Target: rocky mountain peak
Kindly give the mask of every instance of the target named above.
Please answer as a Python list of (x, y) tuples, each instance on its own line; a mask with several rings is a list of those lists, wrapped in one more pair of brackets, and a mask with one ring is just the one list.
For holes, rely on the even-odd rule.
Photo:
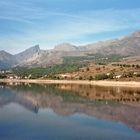
[(0, 69), (5, 69), (10, 68), (16, 64), (17, 64), (17, 62), (14, 56), (11, 54), (3, 50), (1, 51), (0, 52)]
[(13, 55), (3, 50), (1, 50), (0, 53), (0, 58), (3, 59), (11, 57), (13, 57)]
[(38, 54), (39, 54), (41, 50), (40, 49), (39, 45), (34, 45), (36, 46), (33, 46), (28, 49), (27, 49), (24, 51), (16, 55), (15, 55), (17, 59), (17, 60), (22, 61), (26, 60), (32, 57), (33, 55)]
[(25, 50), (24, 52), (28, 52), (27, 51), (31, 53), (40, 52), (40, 48), (39, 45), (37, 45), (30, 47), (30, 48)]
[(56, 45), (54, 48), (55, 51), (76, 51), (77, 49), (77, 47), (69, 43), (61, 43), (63, 44)]

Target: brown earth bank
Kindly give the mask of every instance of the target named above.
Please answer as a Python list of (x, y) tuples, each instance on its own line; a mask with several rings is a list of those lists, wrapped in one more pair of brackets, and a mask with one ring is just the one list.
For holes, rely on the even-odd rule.
[(140, 59), (139, 61), (139, 65), (137, 62), (137, 64), (133, 62), (134, 63), (129, 63), (125, 61), (121, 62), (116, 62), (109, 64), (103, 65), (95, 64), (91, 63), (91, 64), (85, 67), (80, 68), (78, 71), (66, 73), (63, 73), (55, 75), (55, 78), (61, 80), (101, 80), (118, 81), (136, 81), (140, 82)]
[(140, 88), (140, 82), (130, 81), (122, 81), (124, 82), (118, 81), (111, 81), (101, 80), (97, 81), (81, 80), (47, 80), (33, 79), (35, 80), (27, 79), (29, 80), (22, 79), (18, 80), (20, 79), (0, 79), (0, 82), (3, 83), (30, 83), (43, 84), (41, 83), (48, 84), (72, 84), (87, 85), (93, 85), (104, 86), (119, 87), (127, 87), (136, 88), (134, 87)]

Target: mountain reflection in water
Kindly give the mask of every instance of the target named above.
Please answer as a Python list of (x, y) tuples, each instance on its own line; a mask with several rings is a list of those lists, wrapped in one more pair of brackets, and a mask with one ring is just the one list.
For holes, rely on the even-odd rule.
[(120, 122), (140, 133), (140, 88), (105, 87), (94, 86), (88, 85), (58, 85), (60, 84), (54, 85), (39, 85), (35, 84), (5, 85), (1, 84), (0, 89), (0, 108), (11, 103), (15, 103), (22, 106), (28, 110), (38, 114), (39, 109), (45, 109), (49, 108), (53, 110), (57, 115), (62, 116), (70, 116), (79, 113), (109, 121)]

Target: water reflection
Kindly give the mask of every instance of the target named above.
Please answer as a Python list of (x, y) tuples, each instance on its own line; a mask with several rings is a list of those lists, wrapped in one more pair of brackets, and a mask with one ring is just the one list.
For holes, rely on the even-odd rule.
[[(86, 86), (82, 85), (47, 85), (25, 84), (21, 84), (11, 85), (13, 84), (7, 85), (1, 84), (0, 89), (0, 107), (4, 107), (11, 104), (12, 102), (24, 107), (27, 110), (34, 113), (34, 114), (38, 114), (40, 110), (44, 109), (50, 109), (59, 116), (66, 117), (74, 116), (77, 114), (83, 114), (90, 117), (108, 121), (110, 121), (104, 125), (109, 125), (109, 122), (121, 122), (130, 128), (140, 133), (140, 88), (118, 88), (103, 87), (87, 85)], [(80, 118), (77, 119), (77, 115), (75, 118), (76, 122), (80, 121)], [(15, 105), (10, 107), (15, 109)], [(93, 123), (90, 121), (90, 125)], [(2, 114), (1, 111), (0, 109), (0, 114)], [(87, 118), (86, 122), (89, 121)], [(99, 124), (101, 123), (96, 120)]]
[(129, 102), (140, 102), (140, 88), (130, 88), (126, 87), (128, 88), (120, 87), (103, 87), (99, 86), (85, 85), (87, 86), (81, 85), (58, 85), (58, 89), (59, 88), (63, 90), (74, 91), (79, 92), (79, 96), (80, 95), (84, 97), (87, 97), (91, 99), (98, 100), (110, 100), (117, 101), (122, 102), (120, 101)]

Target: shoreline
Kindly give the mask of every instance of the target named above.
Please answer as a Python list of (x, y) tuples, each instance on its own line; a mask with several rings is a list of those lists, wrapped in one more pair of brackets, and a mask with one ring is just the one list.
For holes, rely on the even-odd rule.
[(18, 80), (20, 79), (0, 79), (0, 83), (28, 83), (43, 84), (71, 84), (92, 85), (99, 86), (114, 87), (127, 87), (136, 88), (140, 88), (140, 82), (130, 81), (126, 82), (128, 81), (121, 82), (123, 81), (102, 81), (104, 80), (96, 81), (80, 80), (48, 80), (32, 79), (27, 79), (29, 80), (22, 79)]

